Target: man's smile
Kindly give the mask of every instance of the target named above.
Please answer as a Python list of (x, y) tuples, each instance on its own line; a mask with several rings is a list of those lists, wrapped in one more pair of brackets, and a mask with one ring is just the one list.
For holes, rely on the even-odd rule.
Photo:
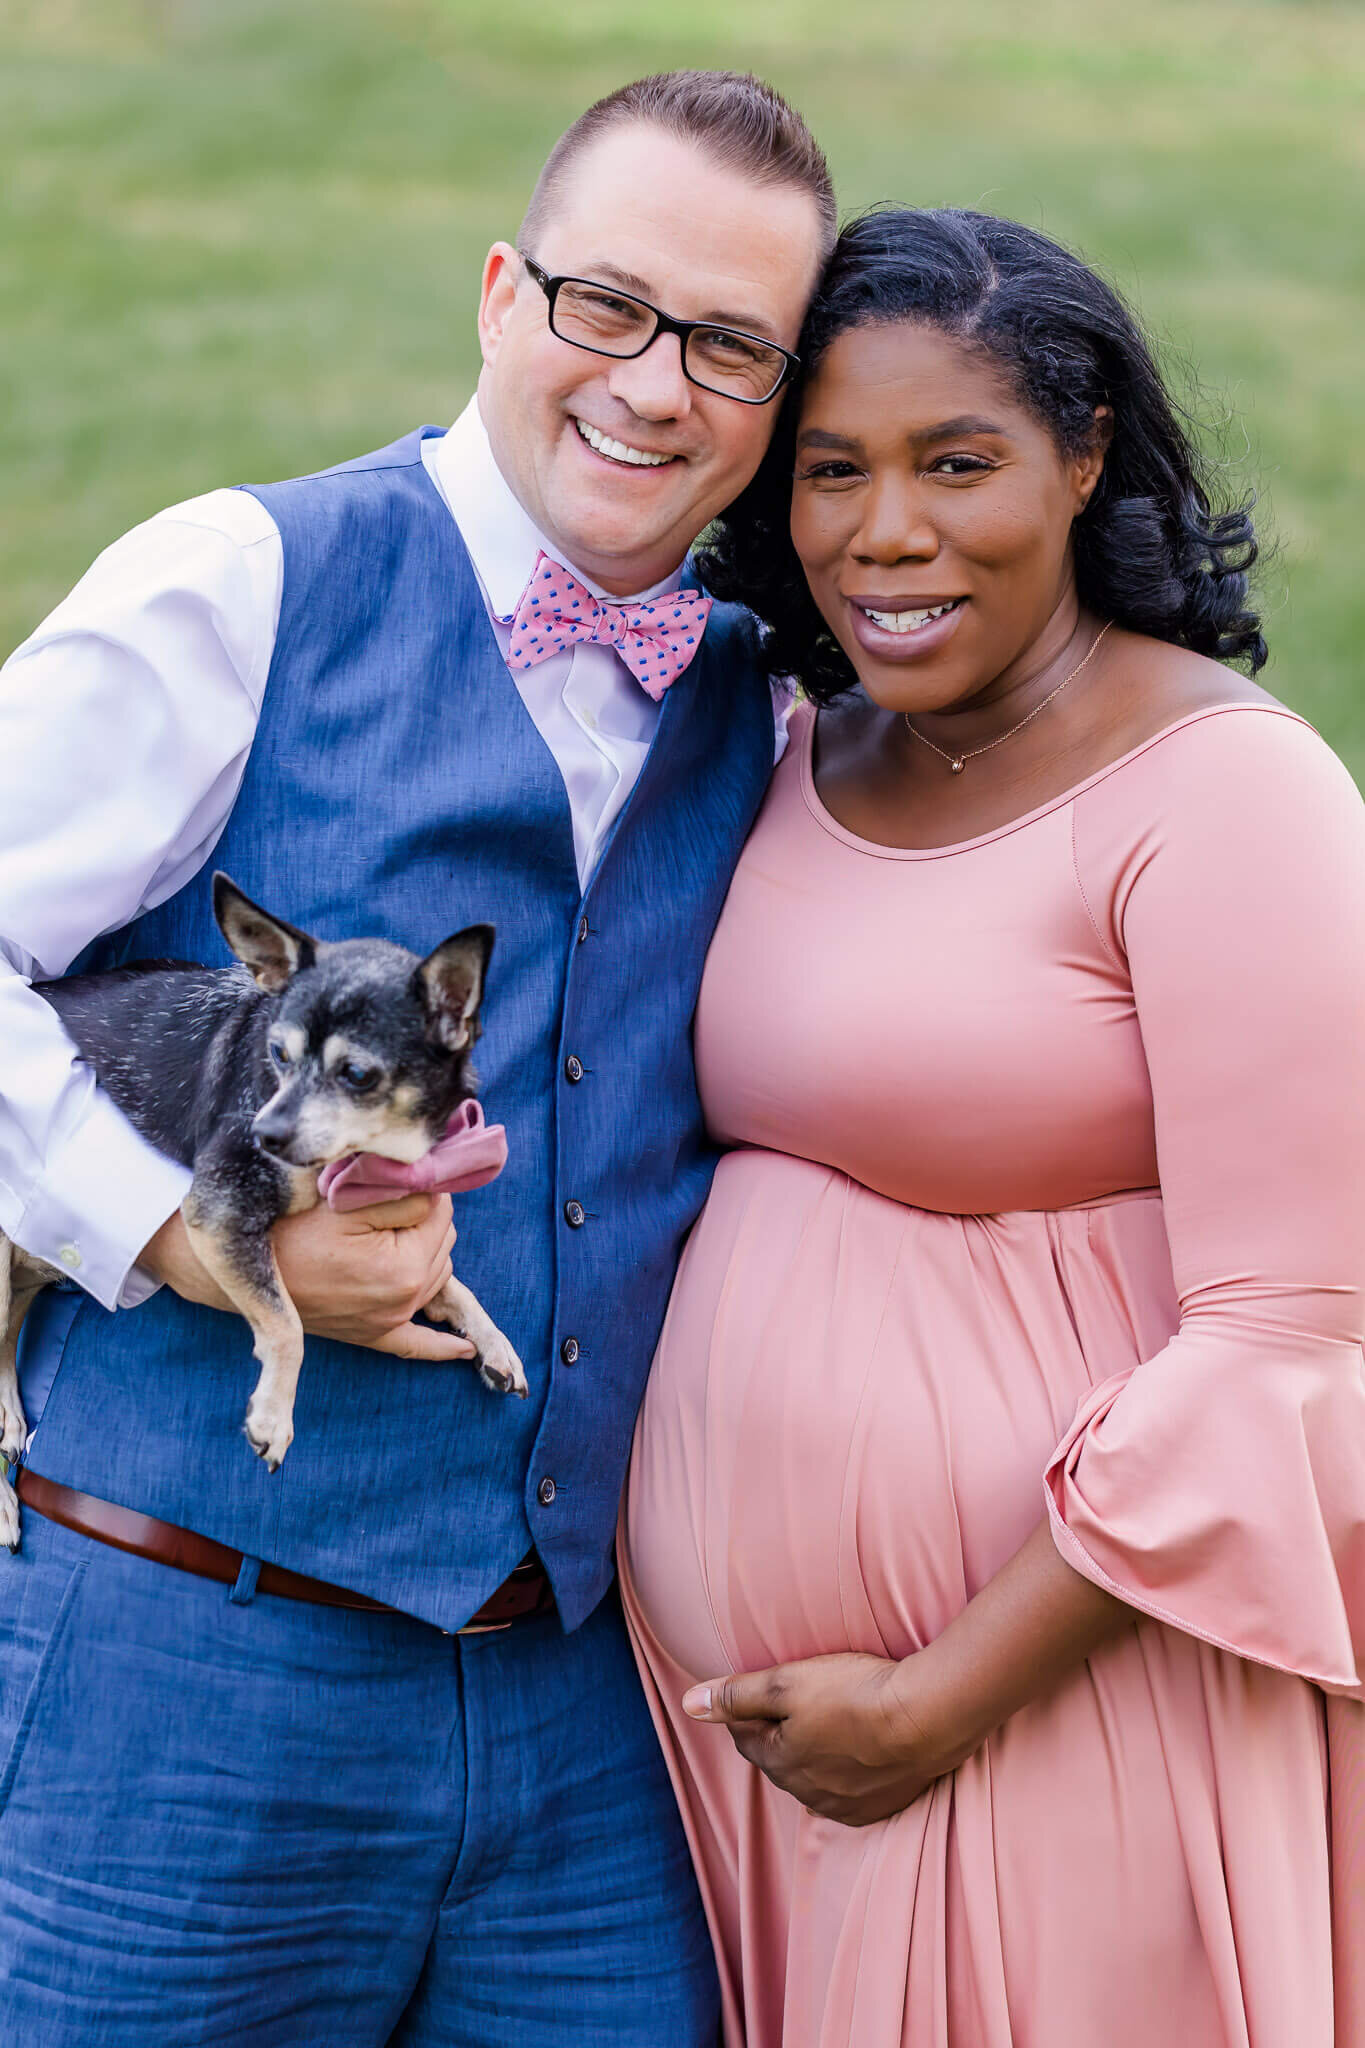
[(580, 438), (597, 454), (619, 466), (656, 468), (669, 465), (683, 458), (676, 455), (641, 449), (606, 434), (579, 417), (571, 415)]

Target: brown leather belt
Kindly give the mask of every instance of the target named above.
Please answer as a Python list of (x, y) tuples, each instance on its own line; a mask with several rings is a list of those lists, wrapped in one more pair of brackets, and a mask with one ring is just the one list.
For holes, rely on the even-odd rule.
[[(244, 1561), (243, 1553), (189, 1530), (88, 1495), (48, 1479), (24, 1465), (14, 1476), (18, 1499), (40, 1515), (75, 1532), (131, 1554), (231, 1586), (236, 1583)], [(480, 1633), (507, 1628), (517, 1621), (552, 1612), (554, 1603), (548, 1579), (540, 1560), (532, 1554), (509, 1575), (459, 1633)], [(258, 1592), (336, 1607), (386, 1613), (401, 1611), (364, 1595), (268, 1562), (261, 1562), (256, 1588)]]

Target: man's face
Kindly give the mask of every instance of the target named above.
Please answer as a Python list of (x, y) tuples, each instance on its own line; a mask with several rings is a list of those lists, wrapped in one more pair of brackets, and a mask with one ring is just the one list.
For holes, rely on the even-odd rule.
[[(510, 244), (499, 243), (489, 252), (480, 311), (480, 406), (498, 465), (531, 518), (564, 559), (614, 595), (630, 594), (672, 574), (701, 530), (749, 482), (772, 433), (781, 400), (754, 406), (703, 389), (684, 378), (678, 337), (663, 334), (640, 356), (625, 361), (585, 352), (550, 333), (547, 301)], [(820, 261), (820, 223), (815, 198), (797, 187), (761, 185), (712, 161), (703, 151), (649, 124), (634, 123), (609, 132), (573, 165), (552, 214), (527, 253), (547, 272), (613, 283), (677, 318), (712, 321), (794, 348)], [(585, 439), (584, 428), (646, 456), (665, 456), (663, 463), (628, 462), (600, 452)]]

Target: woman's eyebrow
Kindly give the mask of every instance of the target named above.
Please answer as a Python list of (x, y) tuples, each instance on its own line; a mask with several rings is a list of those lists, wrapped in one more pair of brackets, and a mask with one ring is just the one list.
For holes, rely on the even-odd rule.
[(816, 428), (803, 428), (798, 432), (797, 445), (802, 446), (832, 449), (847, 449), (859, 445), (855, 439)]
[(995, 436), (1008, 439), (1007, 428), (980, 415), (962, 415), (919, 430), (911, 439), (934, 440), (959, 436)]
[[(905, 437), (908, 442), (933, 442), (957, 437), (990, 436), (1004, 439), (1009, 438), (1008, 428), (983, 416), (967, 414), (911, 430)], [(822, 429), (810, 427), (799, 430), (797, 438), (797, 446), (838, 450), (855, 448), (861, 445), (855, 437), (839, 435)]]

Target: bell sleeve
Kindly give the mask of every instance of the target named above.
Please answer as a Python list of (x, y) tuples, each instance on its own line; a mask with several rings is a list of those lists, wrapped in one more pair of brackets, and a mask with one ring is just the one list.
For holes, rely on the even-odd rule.
[(1093, 1387), (1052, 1458), (1044, 1481), (1057, 1548), (1078, 1571), (1141, 1611), (1225, 1649), (1359, 1700), (1365, 1663), (1365, 1370), (1361, 1359), (1365, 1278), (1365, 809), (1345, 769), (1310, 729), (1286, 712), (1244, 707), (1208, 714), (1163, 738), (1131, 767), (1084, 792), (1076, 808), (1077, 875), (1100, 940), (1129, 979), (1151, 1080), (1160, 1186), (1180, 1310), (1178, 1332), (1152, 1358)]

